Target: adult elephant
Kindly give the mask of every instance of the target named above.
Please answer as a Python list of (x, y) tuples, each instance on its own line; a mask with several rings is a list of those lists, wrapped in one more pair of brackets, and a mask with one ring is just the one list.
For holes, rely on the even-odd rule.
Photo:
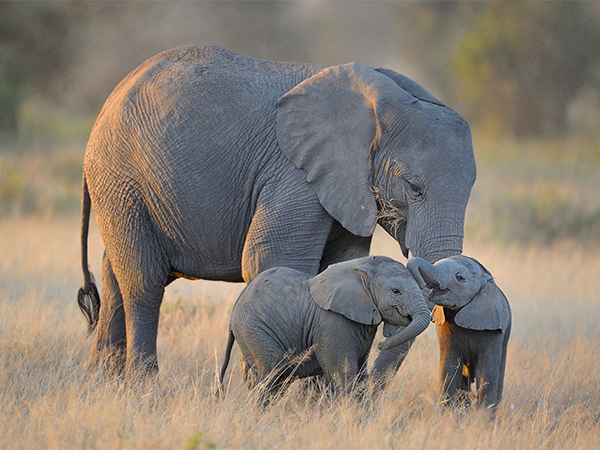
[[(464, 211), (476, 173), (469, 128), (463, 119), (410, 79), (392, 71), (353, 64), (329, 66), (256, 60), (220, 48), (188, 46), (166, 51), (144, 62), (121, 82), (107, 100), (93, 128), (84, 159), (82, 213), (82, 257), (84, 284), (78, 295), (79, 304), (96, 336), (89, 362), (94, 364), (108, 357), (118, 369), (157, 371), (156, 346), (159, 312), (165, 286), (178, 277), (248, 282), (265, 269), (283, 265), (314, 276), (332, 263), (368, 255), (372, 236), (377, 222), (398, 241), (405, 255), (410, 252), (431, 262), (462, 252)], [(92, 204), (105, 247), (102, 274), (102, 303), (89, 273), (87, 258), (87, 234)], [(376, 366), (380, 371), (399, 362), (398, 353), (381, 353)]]

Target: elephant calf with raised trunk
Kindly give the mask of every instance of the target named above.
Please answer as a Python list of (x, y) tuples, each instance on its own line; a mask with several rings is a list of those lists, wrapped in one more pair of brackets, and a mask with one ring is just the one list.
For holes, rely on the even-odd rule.
[(421, 287), (431, 290), (426, 297), (427, 301), (434, 304), (432, 319), (436, 324), (440, 350), (440, 363), (442, 387), (442, 397), (444, 401), (457, 399), (470, 390), (471, 385), (475, 380), (478, 393), (477, 403), (495, 407), (502, 399), (507, 347), (511, 328), (511, 313), (508, 301), (496, 284), (490, 272), (474, 259), (463, 256), (455, 256), (438, 261), (433, 265), (420, 258), (413, 258), (408, 263), (409, 269)]
[(266, 382), (265, 394), (270, 394), (279, 389), (286, 379), (323, 375), (328, 383), (333, 382), (336, 391), (346, 392), (353, 382), (365, 378), (367, 358), (378, 326), (382, 321), (405, 328), (379, 344), (379, 350), (391, 348), (412, 339), (425, 330), (430, 321), (430, 314), (420, 289), (408, 270), (401, 264), (387, 257), (370, 256), (335, 264), (313, 278), (297, 270), (281, 267), (268, 270), (258, 275), (242, 292), (232, 311), (227, 348), (220, 376), (221, 385), (228, 365), (233, 344), (236, 339), (242, 351), (242, 368), (246, 385), (251, 388), (262, 381)]

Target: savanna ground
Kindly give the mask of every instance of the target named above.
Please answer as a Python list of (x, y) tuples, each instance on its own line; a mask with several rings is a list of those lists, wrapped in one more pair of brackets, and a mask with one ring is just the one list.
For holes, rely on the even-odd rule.
[[(493, 422), (479, 409), (446, 410), (437, 405), (438, 346), (433, 325), (417, 340), (403, 366), (382, 395), (362, 404), (342, 399), (332, 402), (296, 383), (266, 411), (256, 406), (256, 392), (248, 392), (241, 382), (237, 346), (230, 366), (226, 398), (220, 402), (214, 398), (215, 374), (224, 351), (229, 313), (243, 285), (222, 283), (178, 281), (168, 288), (162, 308), (158, 342), (161, 370), (158, 382), (133, 383), (84, 370), (84, 363), (92, 342), (76, 303), (76, 293), (81, 283), (78, 210), (81, 167), (84, 143), (40, 144), (38, 140), (4, 143), (0, 155), (0, 448), (310, 448), (322, 449), (411, 448), (445, 449), (570, 448), (600, 449), (600, 154), (598, 142), (574, 139), (555, 142), (504, 143), (475, 139), (479, 173), (467, 214), (465, 253), (480, 260), (493, 274), (510, 301), (513, 312), (513, 329), (509, 347), (504, 399)], [(379, 230), (371, 251), (403, 260), (395, 244)], [(95, 226), (90, 237), (91, 266), (99, 279), (102, 242)]]

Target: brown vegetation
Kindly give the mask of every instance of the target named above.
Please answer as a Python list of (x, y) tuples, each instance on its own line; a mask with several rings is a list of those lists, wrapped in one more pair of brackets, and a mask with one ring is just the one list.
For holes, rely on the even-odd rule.
[[(466, 253), (485, 263), (512, 304), (514, 323), (509, 348), (504, 398), (494, 423), (480, 410), (447, 410), (437, 405), (438, 347), (432, 326), (418, 339), (401, 369), (381, 396), (362, 403), (341, 399), (333, 402), (297, 381), (283, 398), (264, 412), (256, 405), (257, 395), (242, 386), (238, 361), (230, 365), (226, 398), (218, 402), (213, 395), (217, 369), (223, 355), (230, 310), (243, 284), (179, 281), (168, 287), (162, 310), (159, 337), (160, 374), (158, 382), (136, 383), (84, 370), (84, 363), (91, 344), (74, 298), (81, 281), (79, 262), (78, 183), (74, 152), (61, 150), (4, 155), (19, 172), (36, 201), (29, 211), (6, 207), (0, 226), (0, 448), (357, 448), (486, 448), (599, 448), (600, 442), (600, 331), (598, 311), (600, 307), (600, 249), (594, 236), (548, 232), (549, 222), (524, 222), (520, 210), (526, 198), (541, 212), (560, 198), (572, 211), (571, 216), (556, 212), (556, 227), (600, 210), (598, 193), (598, 161), (592, 147), (555, 143), (555, 152), (548, 151), (550, 144), (489, 144), (475, 139), (480, 173), (467, 214)], [(403, 259), (396, 244), (379, 229), (371, 252)], [(95, 227), (89, 240), (93, 270), (98, 276), (103, 244)], [(493, 219), (497, 201), (512, 204), (511, 216)], [(64, 209), (57, 208), (52, 200), (59, 190), (66, 200)], [(551, 197), (536, 185), (546, 182), (556, 190)], [(526, 232), (514, 232), (511, 224), (524, 228)], [(588, 230), (597, 230), (595, 221)]]

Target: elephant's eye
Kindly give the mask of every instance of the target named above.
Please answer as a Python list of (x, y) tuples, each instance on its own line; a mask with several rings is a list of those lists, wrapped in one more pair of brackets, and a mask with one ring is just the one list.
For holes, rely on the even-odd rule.
[(424, 188), (424, 184), (422, 180), (416, 177), (413, 177), (405, 180), (408, 186), (408, 191), (411, 196), (415, 198), (423, 195)]
[(466, 281), (465, 277), (461, 274), (460, 273), (456, 273), (455, 275), (456, 279), (460, 282), (464, 282)]
[(401, 295), (402, 293), (402, 291), (396, 288), (392, 288), (391, 290), (394, 295)]

